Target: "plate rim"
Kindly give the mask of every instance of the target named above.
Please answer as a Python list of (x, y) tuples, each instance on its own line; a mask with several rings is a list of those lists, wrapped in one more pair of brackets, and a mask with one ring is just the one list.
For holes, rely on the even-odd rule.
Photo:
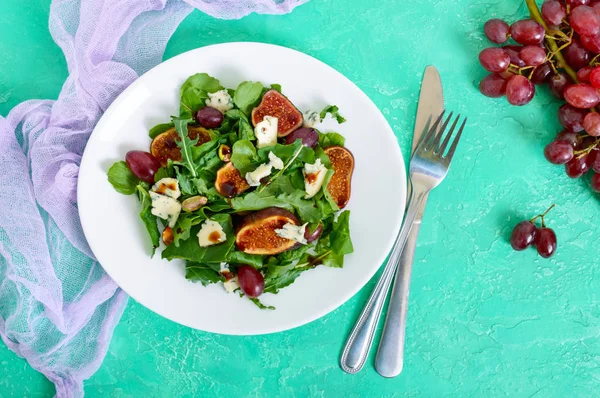
[[(340, 295), (340, 299), (325, 306), (311, 315), (293, 322), (289, 321), (277, 327), (258, 328), (245, 332), (236, 330), (222, 331), (200, 329), (186, 321), (173, 319), (170, 315), (161, 310), (157, 310), (144, 304), (144, 299), (132, 294), (120, 284), (106, 267), (101, 263), (88, 240), (86, 230), (93, 228), (86, 220), (85, 212), (80, 204), (86, 201), (81, 199), (83, 194), (78, 183), (77, 196), (78, 211), (83, 232), (92, 252), (103, 269), (119, 288), (145, 308), (168, 320), (187, 327), (205, 332), (225, 335), (248, 336), (273, 334), (298, 328), (321, 318), (337, 309), (347, 302), (366, 286), (373, 277), (381, 268), (393, 245), (404, 218), (404, 208), (399, 209), (395, 216), (395, 233), (384, 246), (386, 247), (378, 260), (379, 266), (373, 267), (365, 273), (363, 280), (351, 289), (350, 288)], [(259, 46), (293, 52), (301, 56), (307, 57), (320, 65), (320, 67), (329, 69), (355, 90), (365, 96), (380, 120), (388, 126), (390, 134), (383, 134), (394, 142), (397, 154), (396, 160), (403, 166), (400, 170), (401, 203), (406, 203), (407, 187), (407, 174), (401, 149), (394, 131), (381, 111), (368, 95), (350, 79), (333, 67), (318, 59), (301, 51), (284, 46), (269, 43), (250, 41), (235, 41), (208, 45), (189, 50), (172, 57), (156, 65), (141, 75), (115, 98), (99, 119), (90, 135), (82, 156), (79, 171), (85, 170), (93, 165), (88, 166), (90, 156), (86, 156), (91, 150), (91, 143), (98, 126), (102, 126), (102, 122), (106, 115), (110, 116), (119, 105), (127, 98), (127, 94), (135, 89), (147, 75), (158, 69), (167, 68), (179, 58), (188, 57), (190, 53), (201, 52), (211, 48), (233, 46)]]

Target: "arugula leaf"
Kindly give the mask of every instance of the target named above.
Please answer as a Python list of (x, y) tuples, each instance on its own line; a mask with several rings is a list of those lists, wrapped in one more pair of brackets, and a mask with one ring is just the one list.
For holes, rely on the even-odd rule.
[(127, 165), (125, 161), (118, 161), (111, 166), (107, 173), (108, 179), (117, 192), (126, 195), (130, 195), (134, 193), (139, 182), (139, 180), (131, 171)]
[(176, 177), (178, 181), (181, 192), (185, 195), (192, 195), (198, 192), (195, 188), (196, 188), (192, 181), (189, 177), (187, 173), (181, 172), (178, 167), (175, 167)]
[(153, 139), (160, 134), (174, 127), (174, 123), (166, 123), (164, 124), (159, 124), (153, 127), (149, 130), (149, 137)]
[(168, 167), (160, 167), (157, 171), (154, 176), (154, 181), (157, 182), (161, 179), (170, 177), (170, 175)]
[(241, 83), (236, 89), (233, 98), (235, 105), (243, 112), (247, 115), (249, 115), (251, 111), (258, 103), (260, 99), (263, 89), (263, 85), (259, 82), (246, 81)]
[(350, 236), (349, 223), (350, 211), (346, 210), (339, 214), (337, 220), (333, 223), (333, 228), (329, 236), (330, 236), (331, 249), (334, 253), (344, 255), (349, 254), (353, 252), (353, 245)]
[(238, 136), (240, 140), (248, 140), (252, 141), (256, 140), (256, 137), (252, 128), (248, 120), (244, 117), (239, 119), (239, 131)]
[(247, 121), (247, 118), (245, 114), (239, 109), (235, 109), (236, 108), (226, 111), (225, 116), (226, 116), (234, 120), (240, 120), (241, 118), (245, 118)]
[(249, 298), (249, 300), (262, 310), (274, 310), (277, 309), (273, 306), (268, 306), (264, 304), (257, 298)]
[(210, 218), (210, 214), (215, 214), (221, 212), (226, 212), (231, 210), (231, 208), (227, 202), (223, 201), (215, 201), (217, 202), (210, 203), (191, 213), (183, 212), (181, 213), (173, 230), (174, 238), (174, 245), (179, 246), (180, 241), (187, 240), (190, 236), (191, 228), (201, 223), (208, 218)]
[(221, 225), (226, 236), (226, 241), (222, 243), (206, 247), (200, 247), (196, 236), (201, 227), (200, 225), (193, 226), (189, 231), (189, 238), (181, 242), (179, 246), (173, 245), (169, 245), (162, 253), (162, 258), (171, 259), (178, 258), (201, 263), (209, 263), (226, 261), (227, 256), (234, 246), (235, 240), (235, 236), (232, 224), (231, 217), (227, 214), (216, 214), (210, 218)]
[[(268, 156), (269, 152), (273, 152), (273, 154), (280, 158), (286, 166), (286, 169), (292, 169), (304, 166), (304, 163), (315, 163), (315, 155), (313, 149), (303, 145), (301, 139), (297, 139), (294, 143), (288, 145), (276, 144), (272, 146), (260, 148), (258, 151), (258, 156), (261, 162), (265, 163), (269, 161)], [(297, 152), (298, 154), (292, 163), (289, 165), (286, 164), (296, 155)]]
[[(193, 155), (193, 159), (196, 161), (200, 160), (212, 151), (215, 151), (220, 144), (218, 139), (214, 139), (210, 141), (200, 145), (201, 146), (193, 146), (191, 149)], [(219, 156), (216, 151), (213, 156)]]
[(187, 168), (193, 178), (197, 177), (196, 167), (194, 163), (192, 148), (198, 141), (199, 137), (192, 141), (188, 135), (188, 124), (193, 120), (189, 119), (174, 118), (173, 121), (175, 125), (175, 129), (180, 137), (179, 141), (175, 141), (180, 149), (182, 160), (181, 162), (174, 162), (175, 164), (179, 164)]
[(270, 85), (270, 89), (272, 89), (278, 91), (280, 94), (282, 91), (282, 89), (280, 84), (272, 84)]
[(320, 113), (320, 116), (321, 120), (324, 120), (328, 112), (329, 113), (331, 114), (332, 118), (335, 118), (338, 123), (341, 124), (345, 122), (347, 120), (339, 113), (339, 109), (337, 106), (333, 105), (328, 105), (330, 106), (326, 106)]
[(293, 211), (294, 207), (286, 201), (278, 197), (268, 190), (251, 192), (243, 196), (239, 196), (231, 199), (231, 205), (236, 212), (262, 210), (267, 207), (278, 207), (283, 208), (289, 211)]
[(234, 264), (246, 264), (251, 266), (255, 268), (259, 268), (263, 266), (264, 260), (264, 256), (260, 255), (255, 255), (249, 254), (239, 251), (233, 251), (229, 253), (229, 254), (226, 260), (227, 263)]
[(315, 205), (314, 201), (304, 199), (305, 193), (303, 190), (296, 190), (295, 192), (288, 194), (282, 194), (278, 196), (278, 199), (284, 202), (291, 204), (295, 209), (303, 222), (307, 222), (311, 223), (319, 221), (322, 217), (322, 213)]
[(265, 285), (264, 292), (268, 293), (277, 294), (279, 290), (293, 283), (301, 273), (311, 268), (304, 267), (296, 268), (294, 264), (292, 263), (281, 266), (282, 265), (270, 265), (265, 276)]
[(326, 167), (326, 168), (331, 169), (331, 164), (330, 160), (328, 156), (324, 151), (324, 150), (321, 146), (317, 144), (318, 145), (314, 148), (315, 158), (316, 159), (320, 159), (322, 164)]
[(257, 155), (256, 150), (254, 146), (250, 141), (246, 140), (240, 140), (234, 143), (232, 148), (231, 161), (238, 170), (243, 177), (247, 172), (254, 170), (259, 159)]
[(213, 93), (223, 89), (218, 80), (205, 73), (198, 73), (188, 78), (181, 87), (180, 92), (180, 118), (191, 118), (196, 111), (205, 106), (204, 102), (208, 97), (208, 93)]
[(335, 132), (323, 133), (319, 132), (319, 144), (322, 148), (326, 148), (332, 146), (344, 146), (345, 142), (345, 138), (341, 135)]
[[(328, 185), (334, 173), (335, 170), (329, 169), (324, 179), (322, 188), (320, 192), (318, 193), (317, 197), (322, 203), (322, 199), (324, 199), (326, 203), (321, 205), (324, 216), (338, 212), (339, 208), (337, 204), (329, 192)], [(325, 209), (330, 209), (326, 212)]]
[(210, 265), (199, 263), (187, 261), (185, 271), (186, 271), (185, 278), (193, 282), (200, 282), (204, 287), (212, 283), (216, 283), (220, 281), (225, 281), (225, 277), (219, 272), (209, 266)]
[(152, 257), (155, 253), (156, 249), (159, 245), (160, 235), (158, 228), (157, 221), (157, 217), (151, 213), (152, 203), (149, 193), (140, 183), (136, 188), (141, 205), (140, 217), (142, 220), (150, 237), (153, 249), (152, 250)]

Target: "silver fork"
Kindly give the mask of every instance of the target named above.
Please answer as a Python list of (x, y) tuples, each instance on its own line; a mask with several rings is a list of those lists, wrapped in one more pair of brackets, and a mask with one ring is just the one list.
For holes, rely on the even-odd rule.
[(394, 275), (398, 267), (400, 256), (405, 245), (412, 225), (421, 204), (432, 189), (439, 185), (446, 175), (456, 148), (465, 126), (467, 119), (465, 118), (451, 144), (449, 150), (445, 153), (461, 116), (456, 117), (443, 141), (442, 139), (452, 119), (452, 112), (446, 119), (439, 128), (445, 112), (442, 112), (434, 124), (422, 139), (415, 151), (410, 163), (410, 179), (412, 187), (411, 199), (407, 208), (403, 224), (394, 244), (390, 255), (379, 280), (352, 331), (346, 343), (340, 361), (342, 369), (348, 373), (356, 373), (361, 370), (365, 363), (373, 341), (375, 331)]

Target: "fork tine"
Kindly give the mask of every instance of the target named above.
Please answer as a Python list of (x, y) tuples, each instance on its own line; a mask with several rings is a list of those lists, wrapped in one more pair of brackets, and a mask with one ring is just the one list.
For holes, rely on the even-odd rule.
[[(439, 116), (435, 122), (427, 132), (425, 136), (421, 138), (421, 140), (418, 146), (418, 148), (423, 148), (427, 147), (429, 142), (434, 135), (440, 122), (445, 114), (445, 109)], [(416, 154), (416, 149), (415, 152)]]
[(443, 125), (439, 130), (439, 131), (436, 135), (432, 145), (431, 146), (427, 146), (430, 147), (435, 151), (449, 123), (452, 118), (453, 114), (453, 112), (451, 112), (448, 117), (445, 121)]
[(447, 161), (449, 162), (451, 161), (453, 156), (459, 140), (462, 134), (467, 121), (466, 117), (462, 124), (446, 156)]
[(451, 127), (450, 131), (447, 133), (445, 138), (438, 151), (440, 155), (443, 155), (452, 135), (455, 128), (459, 120), (461, 115), (459, 113)]

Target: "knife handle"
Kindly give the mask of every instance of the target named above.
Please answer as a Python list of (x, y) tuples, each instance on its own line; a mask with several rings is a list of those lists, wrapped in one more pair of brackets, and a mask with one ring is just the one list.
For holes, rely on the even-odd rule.
[[(411, 228), (405, 247), (401, 255), (393, 286), (387, 314), (375, 362), (375, 368), (378, 373), (385, 377), (395, 377), (401, 373), (403, 366), (403, 360), (407, 313), (410, 283), (416, 243), (420, 226), (422, 213), (422, 208)], [(423, 203), (423, 208), (427, 198), (425, 196)]]

